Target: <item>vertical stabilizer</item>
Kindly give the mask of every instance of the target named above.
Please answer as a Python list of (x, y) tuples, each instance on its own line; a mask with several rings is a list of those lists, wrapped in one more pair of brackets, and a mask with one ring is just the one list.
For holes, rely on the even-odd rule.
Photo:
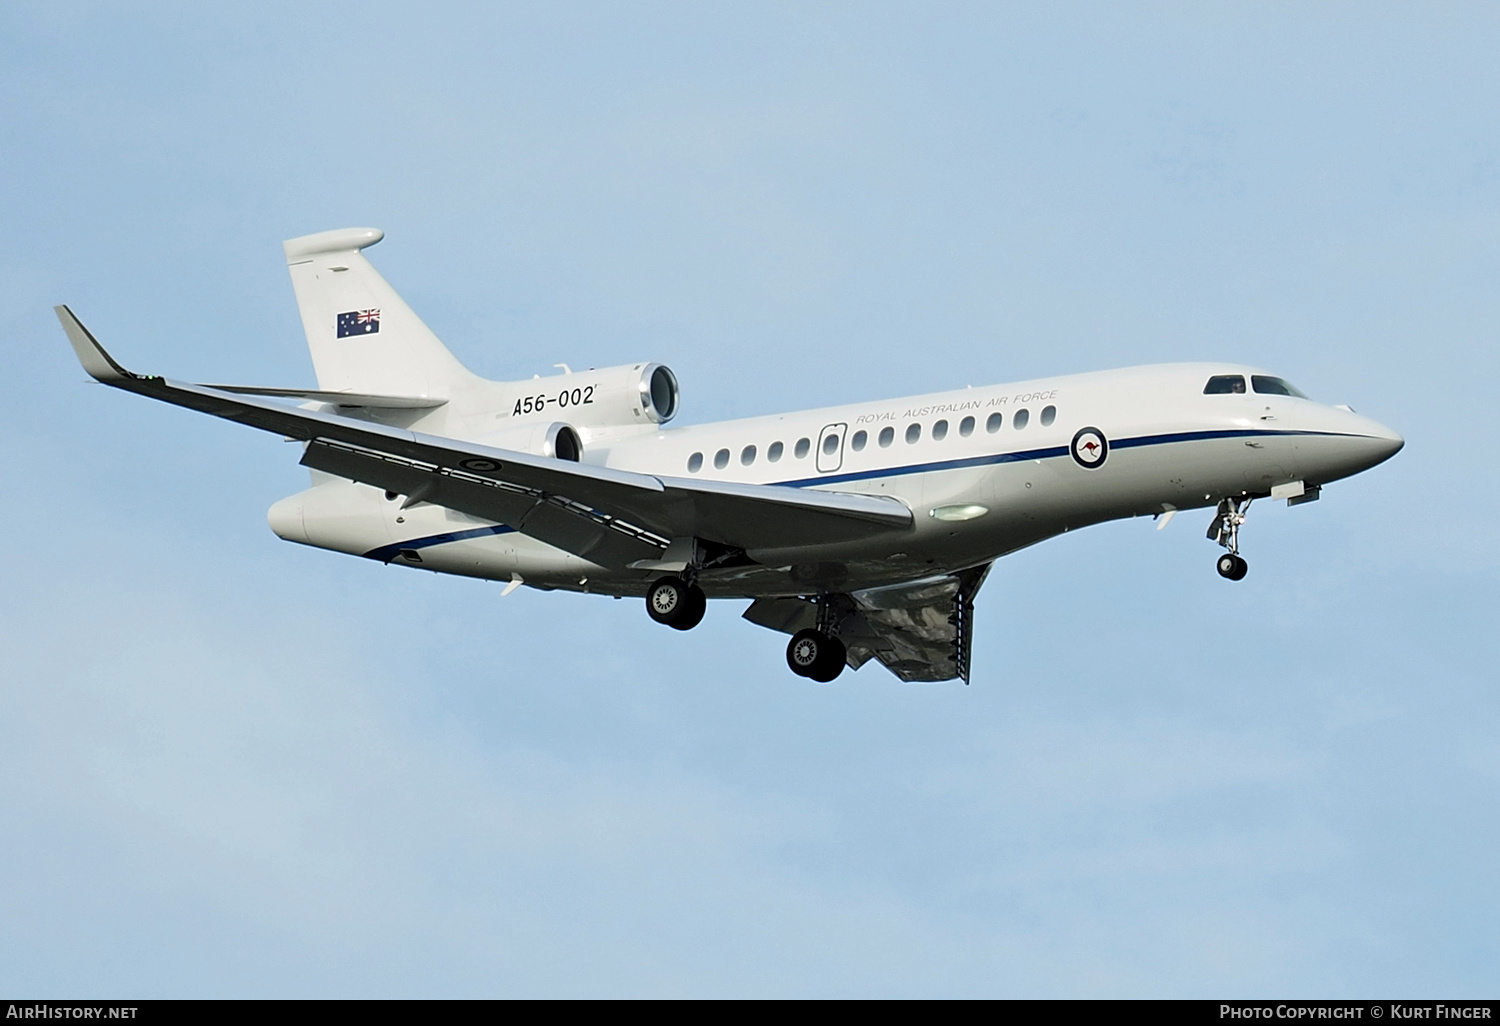
[(364, 257), (361, 250), (382, 240), (382, 230), (352, 227), (286, 240), (284, 249), (320, 389), (385, 395), (448, 398), (475, 377), (464, 368)]

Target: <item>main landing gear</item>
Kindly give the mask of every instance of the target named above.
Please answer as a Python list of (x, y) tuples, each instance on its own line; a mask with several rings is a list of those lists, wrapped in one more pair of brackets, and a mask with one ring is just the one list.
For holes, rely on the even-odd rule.
[(662, 577), (652, 584), (646, 593), (646, 604), (648, 615), (655, 621), (681, 631), (690, 630), (701, 622), (706, 611), (706, 596), (700, 587), (680, 577)]
[[(827, 597), (819, 597), (817, 627), (799, 630), (792, 638), (787, 649), (787, 663), (793, 673), (823, 683), (831, 682), (841, 674), (847, 662), (847, 647), (836, 635), (837, 615)], [(646, 591), (646, 609), (651, 618), (657, 622), (682, 631), (690, 630), (701, 622), (705, 614), (707, 601), (704, 592), (689, 576), (664, 576), (655, 581)]]
[(1244, 524), (1252, 499), (1244, 499), (1226, 498), (1220, 501), (1215, 519), (1210, 525), (1207, 536), (1229, 551), (1217, 559), (1217, 572), (1228, 580), (1238, 581), (1244, 578), (1248, 571), (1248, 563), (1238, 552), (1238, 535), (1240, 527)]
[(755, 565), (746, 556), (743, 549), (708, 542), (694, 538), (689, 546), (691, 557), (679, 575), (659, 578), (646, 591), (647, 612), (653, 620), (681, 631), (690, 630), (701, 622), (706, 611), (706, 595), (697, 582), (700, 573), (708, 569)]
[(847, 655), (845, 646), (838, 638), (811, 627), (795, 633), (787, 647), (787, 662), (793, 673), (824, 684), (838, 678), (844, 667)]
[(826, 598), (820, 597), (818, 601), (818, 627), (802, 629), (794, 634), (787, 647), (787, 663), (793, 673), (821, 683), (831, 682), (839, 676), (846, 665), (847, 651), (843, 642), (836, 636), (832, 609)]

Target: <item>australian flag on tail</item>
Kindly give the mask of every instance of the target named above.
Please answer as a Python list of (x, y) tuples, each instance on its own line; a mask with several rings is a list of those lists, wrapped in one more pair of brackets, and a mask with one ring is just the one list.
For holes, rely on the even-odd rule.
[(378, 333), (380, 324), (380, 309), (367, 309), (337, 314), (337, 338), (342, 338), (359, 335)]

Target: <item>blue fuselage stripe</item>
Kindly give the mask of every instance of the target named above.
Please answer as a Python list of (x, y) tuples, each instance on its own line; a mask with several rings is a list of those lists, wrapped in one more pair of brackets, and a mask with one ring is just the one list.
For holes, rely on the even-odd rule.
[[(833, 484), (890, 477), (1061, 457), (1069, 455), (1069, 446), (1063, 445), (1037, 449), (910, 465), (844, 474), (834, 473), (773, 483), (789, 487), (805, 487), (822, 484)], [(1260, 429), (1225, 429), (1157, 434), (1109, 441), (1111, 450), (1194, 441), (1256, 436), (1339, 435), (1333, 432), (1285, 431)]]
[(415, 550), (464, 540), (515, 532), (514, 528), (501, 524), (414, 539), (376, 548), (363, 554), (367, 558), (388, 562), (394, 559), (404, 550)]
[[(859, 481), (1062, 457), (1069, 455), (1069, 446), (1063, 445), (1036, 449), (877, 469), (845, 474), (833, 473), (772, 483), (784, 487), (803, 487), (846, 483)], [(1109, 441), (1109, 447), (1114, 450), (1196, 441), (1258, 436), (1319, 436), (1350, 437), (1337, 432), (1301, 431), (1282, 431), (1262, 429), (1226, 429), (1156, 434)], [(414, 550), (461, 540), (513, 532), (514, 528), (504, 525), (488, 527), (431, 536), (381, 547), (363, 554), (368, 558), (389, 562), (404, 549)]]
[(1055, 447), (910, 465), (843, 474), (829, 473), (810, 478), (796, 479), (772, 483), (786, 487), (805, 487), (823, 484), (832, 484), (949, 470), (965, 469), (997, 464), (1035, 460), (1068, 455), (1068, 446)]

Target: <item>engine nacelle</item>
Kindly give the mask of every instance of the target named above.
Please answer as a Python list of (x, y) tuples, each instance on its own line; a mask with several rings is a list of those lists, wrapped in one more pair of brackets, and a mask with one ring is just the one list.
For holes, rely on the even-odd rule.
[(568, 424), (583, 430), (662, 424), (673, 418), (679, 408), (679, 388), (674, 374), (663, 364), (649, 363), (561, 374), (508, 384), (505, 393), (506, 433), (523, 424), (542, 423), (563, 417)]
[(531, 424), (521, 424), (486, 435), (482, 440), (484, 444), (513, 451), (539, 455), (577, 462), (581, 459), (583, 447), (579, 434), (571, 425), (560, 422), (539, 422)]

